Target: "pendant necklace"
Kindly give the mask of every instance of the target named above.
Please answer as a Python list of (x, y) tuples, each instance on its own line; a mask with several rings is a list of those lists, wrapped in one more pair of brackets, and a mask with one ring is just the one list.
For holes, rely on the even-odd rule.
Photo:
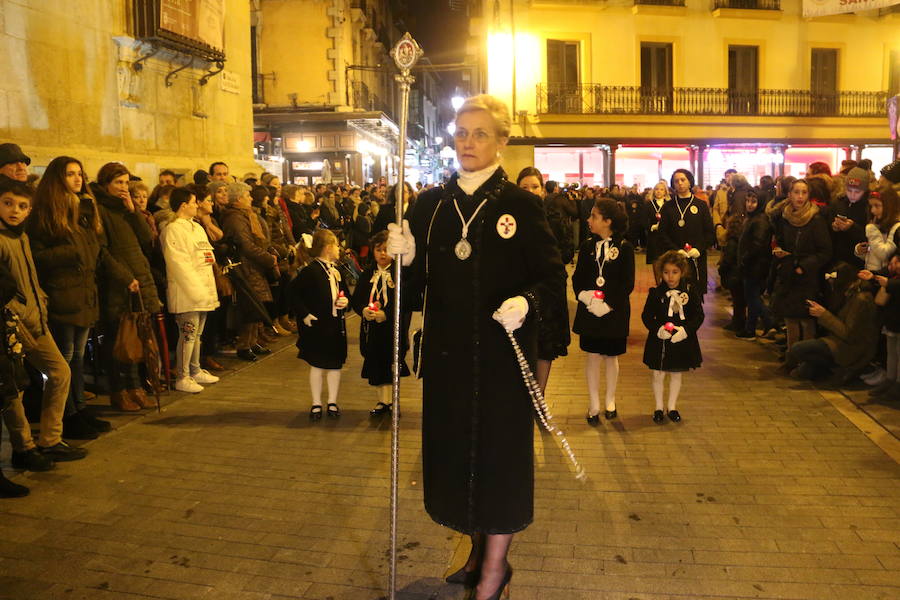
[[(603, 276), (603, 270), (608, 258), (608, 250), (611, 239), (609, 239), (599, 241), (596, 251), (595, 261), (596, 261), (598, 268), (598, 276), (596, 280), (596, 285), (601, 289), (605, 284), (605, 279)], [(599, 256), (602, 249), (603, 253), (603, 258), (601, 263)]]
[(459, 260), (466, 260), (472, 255), (472, 245), (467, 241), (468, 228), (489, 198), (485, 198), (478, 206), (469, 219), (465, 220), (460, 209), (456, 198), (454, 198), (453, 203), (462, 224), (461, 238), (456, 244), (454, 248), (454, 253)]
[(678, 222), (678, 227), (685, 227), (686, 222), (684, 217), (688, 210), (691, 206), (694, 199), (693, 195), (691, 195), (689, 201), (683, 211), (680, 207), (678, 203), (678, 199), (676, 199), (675, 203), (678, 210), (680, 214), (680, 218)]

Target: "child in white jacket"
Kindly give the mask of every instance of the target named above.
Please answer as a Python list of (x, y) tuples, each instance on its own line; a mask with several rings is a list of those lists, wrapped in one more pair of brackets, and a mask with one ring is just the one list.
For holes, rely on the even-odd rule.
[(854, 251), (857, 256), (865, 260), (865, 269), (874, 272), (884, 270), (897, 249), (900, 226), (897, 195), (893, 190), (887, 190), (882, 194), (872, 193), (868, 201), (872, 222), (866, 225), (865, 230), (867, 241), (856, 245)]
[[(166, 264), (168, 285), (167, 294), (169, 312), (174, 313), (179, 333), (176, 351), (176, 390), (197, 394), (205, 388), (200, 384), (212, 384), (220, 379), (200, 367), (200, 345), (207, 314), (219, 306), (212, 265), (215, 261), (212, 247), (202, 226), (194, 221), (198, 208), (198, 200), (192, 192), (184, 188), (178, 188), (171, 193), (170, 204), (174, 218), (162, 231), (161, 243)], [(208, 196), (200, 202), (212, 202)]]

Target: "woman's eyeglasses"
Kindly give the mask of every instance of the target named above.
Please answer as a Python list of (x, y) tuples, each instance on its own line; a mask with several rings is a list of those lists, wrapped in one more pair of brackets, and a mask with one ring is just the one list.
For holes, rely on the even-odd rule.
[(455, 142), (466, 142), (470, 137), (477, 143), (484, 143), (493, 138), (493, 136), (484, 130), (480, 129), (470, 132), (464, 129), (457, 129), (453, 135)]

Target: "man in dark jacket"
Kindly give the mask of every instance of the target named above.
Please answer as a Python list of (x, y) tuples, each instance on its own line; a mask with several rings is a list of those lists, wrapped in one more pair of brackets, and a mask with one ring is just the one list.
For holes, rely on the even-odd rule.
[(868, 189), (869, 177), (867, 172), (862, 169), (855, 167), (849, 171), (845, 179), (845, 194), (836, 200), (831, 210), (833, 217), (831, 224), (833, 253), (833, 263), (845, 262), (859, 269), (863, 268), (865, 262), (853, 253), (857, 244), (867, 242), (865, 227), (869, 220), (868, 195)]
[(28, 174), (27, 168), (31, 161), (30, 157), (24, 154), (20, 147), (16, 144), (12, 143), (4, 143), (0, 145), (0, 180), (6, 178), (20, 182), (26, 182)]

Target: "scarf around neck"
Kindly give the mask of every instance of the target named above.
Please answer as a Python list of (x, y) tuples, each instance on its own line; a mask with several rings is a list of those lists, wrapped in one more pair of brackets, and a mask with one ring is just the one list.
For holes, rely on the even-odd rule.
[(494, 174), (499, 167), (499, 163), (494, 163), (487, 168), (476, 171), (468, 171), (461, 169), (458, 172), (458, 185), (466, 194), (470, 196)]
[(804, 227), (819, 211), (818, 206), (812, 202), (808, 202), (798, 210), (794, 209), (792, 204), (789, 200), (785, 206), (783, 212), (783, 217), (792, 225), (796, 227)]
[(245, 207), (238, 204), (233, 204), (232, 208), (242, 213), (249, 219), (252, 234), (263, 240), (265, 239), (265, 235), (259, 222), (257, 214), (252, 207)]

